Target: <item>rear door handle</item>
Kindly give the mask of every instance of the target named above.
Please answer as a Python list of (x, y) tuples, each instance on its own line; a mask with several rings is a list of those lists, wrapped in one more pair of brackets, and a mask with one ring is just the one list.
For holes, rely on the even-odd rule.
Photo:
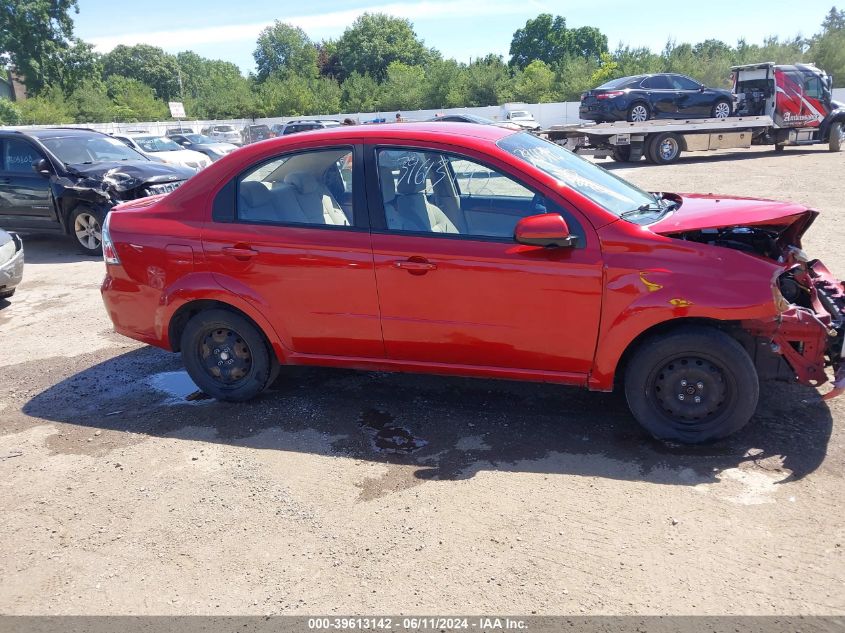
[(402, 260), (393, 262), (393, 267), (406, 270), (410, 272), (426, 272), (430, 270), (436, 270), (437, 268), (436, 264), (423, 260)]
[(247, 247), (223, 247), (222, 252), (237, 259), (249, 259), (258, 255), (258, 251)]

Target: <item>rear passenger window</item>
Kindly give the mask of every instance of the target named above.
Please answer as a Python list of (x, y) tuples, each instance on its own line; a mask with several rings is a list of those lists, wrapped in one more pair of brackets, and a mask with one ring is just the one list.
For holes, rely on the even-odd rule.
[(43, 158), (43, 155), (30, 144), (24, 141), (15, 139), (7, 139), (4, 144), (3, 166), (6, 171), (11, 172), (19, 172), (33, 174), (32, 165), (35, 162)]
[(248, 223), (295, 224), (341, 227), (354, 225), (352, 179), (352, 147), (298, 153), (279, 157), (263, 163), (246, 172), (237, 181), (237, 221)]
[(673, 89), (668, 79), (665, 75), (657, 75), (647, 78), (642, 84), (644, 88), (649, 89)]

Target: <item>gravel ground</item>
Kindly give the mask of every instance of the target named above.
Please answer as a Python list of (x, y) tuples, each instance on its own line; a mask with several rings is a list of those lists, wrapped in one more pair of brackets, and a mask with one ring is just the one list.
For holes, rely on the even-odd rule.
[[(179, 357), (113, 335), (99, 296), (103, 262), (78, 256), (60, 238), (28, 238), (25, 280), (10, 302), (0, 301), (0, 380), (0, 506), (4, 536), (0, 545), (0, 612), (10, 614), (300, 614), (407, 613), (628, 614), (845, 614), (845, 513), (842, 505), (845, 398), (827, 406), (813, 389), (779, 384), (764, 384), (757, 414), (744, 432), (707, 448), (669, 447), (650, 440), (632, 420), (621, 397), (546, 385), (316, 369), (287, 369), (269, 394), (241, 406), (184, 398), (194, 389), (183, 380)], [(806, 239), (805, 249), (845, 277), (842, 215), (845, 211), (845, 157), (813, 148), (782, 153), (755, 150), (691, 157), (669, 167), (606, 165), (648, 189), (712, 192), (797, 200), (825, 211)]]

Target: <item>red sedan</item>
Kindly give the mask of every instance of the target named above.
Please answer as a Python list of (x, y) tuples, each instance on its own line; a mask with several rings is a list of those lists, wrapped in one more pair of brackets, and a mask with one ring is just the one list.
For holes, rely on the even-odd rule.
[(107, 272), (101, 293), (118, 333), (182, 354), (188, 373), (202, 390), (220, 400), (252, 399), (274, 381), (281, 365), (317, 365), (553, 382), (607, 391), (622, 383), (634, 417), (656, 437), (695, 443), (723, 437), (744, 426), (756, 409), (760, 378), (778, 378), (819, 385), (827, 380), (825, 366), (840, 364), (843, 338), (843, 286), (819, 263), (800, 251), (800, 238), (818, 213), (798, 205), (762, 200), (646, 192), (557, 146), (532, 135), (492, 126), (433, 123), (345, 127), (309, 132), (255, 144), (222, 158), (172, 193), (120, 205), (109, 214), (102, 233)]

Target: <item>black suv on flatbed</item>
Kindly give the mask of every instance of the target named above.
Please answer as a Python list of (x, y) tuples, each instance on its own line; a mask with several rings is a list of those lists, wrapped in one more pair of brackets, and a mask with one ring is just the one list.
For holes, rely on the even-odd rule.
[(105, 216), (112, 207), (120, 202), (172, 191), (192, 175), (193, 171), (151, 160), (106, 134), (79, 128), (43, 128), (39, 129), (0, 129), (0, 228), (22, 232), (47, 232), (68, 234), (83, 253), (95, 255), (102, 252), (101, 229)]

